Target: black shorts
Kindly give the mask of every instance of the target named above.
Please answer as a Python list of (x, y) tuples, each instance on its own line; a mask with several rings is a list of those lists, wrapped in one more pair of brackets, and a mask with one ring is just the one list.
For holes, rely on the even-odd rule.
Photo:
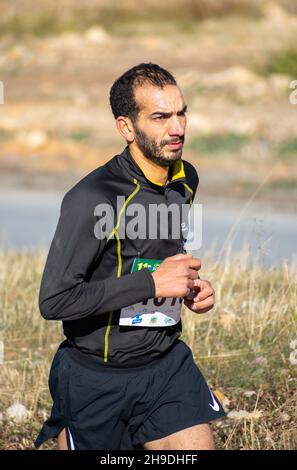
[[(69, 449), (104, 450), (127, 450), (140, 448), (146, 442), (159, 439), (186, 428), (220, 418), (225, 415), (222, 406), (210, 390), (203, 376), (194, 362), (191, 350), (184, 342), (179, 340), (165, 356), (145, 365), (125, 368), (105, 366), (85, 359), (85, 354), (76, 351), (62, 344), (54, 358), (50, 372), (49, 385), (53, 401), (51, 416), (44, 424), (35, 444), (37, 448), (47, 439), (56, 437), (65, 427)], [(83, 356), (84, 360), (79, 359)]]

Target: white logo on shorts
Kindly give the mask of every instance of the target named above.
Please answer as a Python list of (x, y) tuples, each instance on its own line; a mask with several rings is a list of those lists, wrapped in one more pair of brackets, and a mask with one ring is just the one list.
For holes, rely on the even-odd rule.
[(210, 389), (210, 393), (213, 401), (213, 404), (209, 403), (209, 406), (215, 411), (219, 411), (220, 408), (218, 403), (215, 398), (214, 395)]

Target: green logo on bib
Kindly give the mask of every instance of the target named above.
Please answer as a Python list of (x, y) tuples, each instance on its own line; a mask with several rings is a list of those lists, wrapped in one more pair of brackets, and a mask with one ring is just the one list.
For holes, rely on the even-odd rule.
[(139, 258), (135, 258), (133, 264), (131, 272), (135, 272), (140, 270), (146, 268), (151, 272), (153, 272), (159, 267), (162, 262), (162, 260), (149, 259)]

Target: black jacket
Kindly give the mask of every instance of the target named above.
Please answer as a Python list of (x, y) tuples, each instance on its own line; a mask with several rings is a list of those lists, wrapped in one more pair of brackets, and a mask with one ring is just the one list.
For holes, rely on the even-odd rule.
[(180, 335), (182, 323), (167, 327), (141, 327), (119, 326), (120, 309), (155, 296), (155, 287), (152, 274), (146, 269), (131, 273), (132, 262), (136, 257), (162, 260), (181, 251), (182, 233), (180, 239), (120, 239), (118, 234), (123, 213), (115, 222), (116, 232), (114, 237), (101, 240), (95, 235), (94, 228), (99, 219), (94, 213), (95, 207), (101, 203), (111, 204), (116, 214), (117, 196), (125, 196), (126, 200), (125, 208), (132, 203), (140, 203), (147, 208), (149, 204), (190, 203), (194, 197), (198, 184), (198, 175), (193, 166), (185, 161), (175, 162), (171, 179), (164, 187), (147, 179), (132, 157), (127, 146), (124, 151), (90, 173), (69, 190), (63, 198), (58, 224), (51, 244), (42, 278), (39, 296), (40, 311), (45, 320), (63, 320), (64, 333), (70, 344), (82, 352), (90, 354), (105, 365), (136, 365), (146, 363), (162, 355), (170, 348)]

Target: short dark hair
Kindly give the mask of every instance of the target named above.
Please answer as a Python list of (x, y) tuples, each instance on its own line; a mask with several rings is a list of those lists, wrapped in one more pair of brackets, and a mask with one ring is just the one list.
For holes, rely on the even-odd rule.
[(115, 81), (112, 86), (110, 92), (110, 105), (115, 119), (119, 116), (125, 116), (131, 118), (132, 121), (135, 122), (140, 109), (135, 99), (134, 92), (136, 87), (147, 83), (162, 88), (166, 85), (177, 85), (176, 81), (172, 74), (163, 68), (156, 64), (148, 63), (141, 63), (128, 70)]

